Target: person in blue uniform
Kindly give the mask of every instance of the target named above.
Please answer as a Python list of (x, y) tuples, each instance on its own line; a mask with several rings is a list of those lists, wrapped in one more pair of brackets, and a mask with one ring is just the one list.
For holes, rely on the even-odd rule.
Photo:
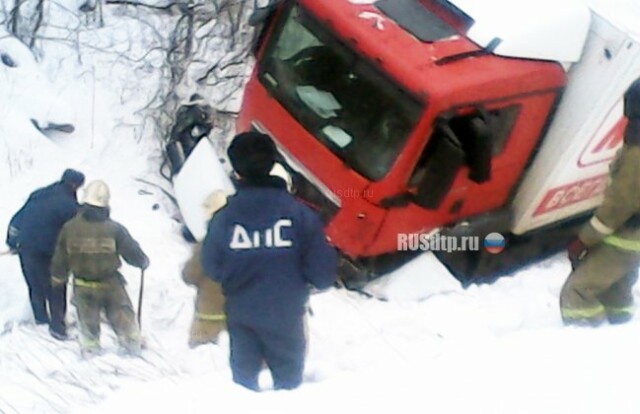
[(32, 192), (26, 202), (10, 221), (7, 237), (7, 243), (11, 249), (19, 254), (21, 268), (27, 284), (32, 311), (37, 324), (49, 324), (49, 331), (54, 338), (62, 340), (67, 339), (65, 317), (67, 304), (66, 297), (66, 284), (52, 288), (50, 280), (50, 268), (57, 238), (62, 226), (69, 220), (75, 216), (78, 210), (77, 191), (84, 183), (85, 177), (83, 173), (72, 169), (66, 169), (59, 181)]
[(288, 193), (285, 180), (269, 175), (278, 154), (269, 136), (255, 132), (246, 132), (235, 136), (228, 149), (228, 156), (237, 176), (237, 193), (228, 199), (228, 203), (210, 220), (202, 251), (202, 264), (208, 276), (221, 283), (226, 300), (225, 309), (230, 340), (230, 364), (235, 382), (247, 388), (259, 391), (258, 376), (264, 363), (271, 372), (275, 389), (294, 389), (302, 383), (306, 351), (305, 314), (311, 285), (319, 290), (331, 287), (336, 280), (337, 256), (335, 249), (328, 242), (319, 215)]

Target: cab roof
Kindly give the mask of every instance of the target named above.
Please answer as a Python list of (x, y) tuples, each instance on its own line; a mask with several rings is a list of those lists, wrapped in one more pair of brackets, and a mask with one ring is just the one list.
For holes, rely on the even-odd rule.
[[(345, 42), (350, 44), (371, 60), (392, 74), (394, 78), (419, 97), (431, 95), (441, 89), (449, 91), (447, 98), (454, 99), (454, 90), (469, 92), (467, 83), (491, 85), (496, 82), (505, 82), (505, 72), (511, 80), (527, 79), (529, 89), (555, 88), (564, 83), (563, 79), (535, 73), (542, 68), (563, 68), (554, 61), (531, 59), (511, 59), (495, 58), (496, 50), (488, 51), (465, 35), (475, 23), (445, 0), (334, 0), (330, 1), (297, 0)], [(414, 31), (417, 22), (403, 19), (403, 14), (419, 21), (425, 18), (444, 22), (437, 29), (425, 35), (432, 36), (434, 40), (424, 40), (424, 34)], [(508, 43), (504, 40), (496, 46), (504, 48)], [(417, 13), (421, 9), (427, 9), (425, 13)], [(495, 36), (487, 40), (490, 45)], [(451, 70), (450, 63), (455, 64)]]
[[(373, 5), (420, 40), (427, 41), (442, 40), (425, 38), (423, 33), (433, 26), (433, 20), (424, 3), (439, 3), (443, 6), (467, 16), (472, 22), (465, 35), (479, 46), (501, 56), (545, 60), (567, 63), (579, 61), (588, 32), (590, 23), (590, 9), (584, 0), (537, 0), (533, 1), (515, 0), (343, 0), (355, 5)], [(635, 0), (603, 0), (601, 3), (627, 1), (631, 2)]]

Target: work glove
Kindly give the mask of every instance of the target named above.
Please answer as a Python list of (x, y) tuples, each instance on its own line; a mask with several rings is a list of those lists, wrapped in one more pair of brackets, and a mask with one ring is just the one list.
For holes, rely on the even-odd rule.
[(578, 237), (568, 244), (567, 251), (568, 257), (574, 270), (577, 267), (580, 261), (584, 258), (588, 251), (587, 247)]

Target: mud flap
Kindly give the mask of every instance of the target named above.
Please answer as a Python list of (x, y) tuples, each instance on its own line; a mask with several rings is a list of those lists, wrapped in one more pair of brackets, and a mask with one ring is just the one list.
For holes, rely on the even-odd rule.
[(209, 194), (215, 190), (222, 190), (231, 195), (236, 191), (232, 182), (224, 168), (221, 161), (208, 139), (201, 139), (189, 156), (177, 175), (173, 176), (173, 181), (175, 196), (186, 226), (197, 240), (202, 240), (206, 234), (206, 230), (208, 218), (203, 206), (203, 202)]

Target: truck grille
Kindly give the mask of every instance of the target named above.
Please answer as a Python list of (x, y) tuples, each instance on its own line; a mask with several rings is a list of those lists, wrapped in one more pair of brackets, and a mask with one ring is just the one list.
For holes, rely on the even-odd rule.
[[(278, 161), (287, 171), (291, 175), (293, 184), (292, 194), (316, 211), (320, 216), (326, 226), (338, 212), (341, 207), (328, 197), (303, 174), (298, 171), (295, 167), (291, 165), (281, 146), (271, 133), (259, 123), (254, 121), (251, 128), (254, 131), (263, 133), (269, 136), (274, 142), (278, 151)], [(304, 166), (300, 165), (300, 169), (304, 169)], [(294, 159), (293, 162), (298, 162)]]
[[(334, 216), (338, 213), (339, 207), (327, 197), (316, 187), (300, 173), (293, 171), (292, 174), (294, 190), (293, 191), (294, 195), (311, 207), (317, 211), (325, 225), (329, 223)], [(287, 164), (286, 168), (290, 171), (291, 169)], [(285, 163), (286, 161), (282, 160), (281, 162)]]

